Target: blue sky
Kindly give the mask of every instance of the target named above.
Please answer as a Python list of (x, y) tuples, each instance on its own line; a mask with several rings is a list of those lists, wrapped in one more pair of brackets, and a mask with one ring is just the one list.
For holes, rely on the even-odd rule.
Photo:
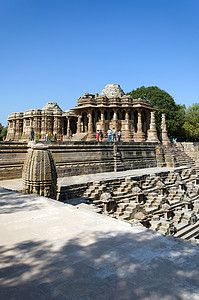
[(28, 109), (43, 108), (48, 101), (57, 102), (64, 111), (75, 106), (78, 98), (86, 92), (99, 94), (106, 84), (113, 83), (119, 84), (125, 93), (142, 86), (157, 86), (172, 95), (176, 103), (188, 106), (199, 101), (199, 33), (199, 0), (193, 0), (102, 0), (98, 1), (90, 0), (0, 0), (0, 99), (1, 103), (0, 122), (6, 127), (8, 115), (13, 112), (23, 112)]

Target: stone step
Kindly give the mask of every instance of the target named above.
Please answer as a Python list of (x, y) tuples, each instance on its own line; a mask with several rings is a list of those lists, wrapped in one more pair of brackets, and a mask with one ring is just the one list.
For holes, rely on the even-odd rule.
[[(183, 228), (184, 229), (178, 230), (179, 231), (173, 236), (180, 238), (185, 238), (183, 237), (189, 236), (189, 234), (191, 231), (196, 229), (197, 227), (199, 232), (199, 222), (198, 220), (195, 224), (191, 225), (185, 224), (188, 225)], [(176, 228), (178, 229), (178, 227)]]
[(180, 238), (182, 238), (188, 240), (195, 237), (199, 235), (199, 225), (198, 227), (192, 230), (185, 235)]

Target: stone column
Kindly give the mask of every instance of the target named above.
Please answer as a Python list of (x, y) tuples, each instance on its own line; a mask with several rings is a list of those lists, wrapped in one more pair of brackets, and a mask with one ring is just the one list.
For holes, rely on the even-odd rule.
[(158, 138), (157, 129), (156, 131), (155, 116), (155, 111), (151, 111), (151, 115), (150, 128), (148, 131), (147, 143), (148, 142), (155, 142), (160, 143), (159, 139)]
[(137, 142), (144, 142), (145, 140), (145, 135), (143, 131), (142, 130), (142, 114), (141, 110), (138, 110), (138, 117), (137, 128), (137, 132), (136, 132), (134, 140)]
[(125, 109), (125, 120), (121, 120), (121, 137), (122, 141), (127, 141), (125, 142), (133, 141), (133, 135), (131, 131), (130, 121), (129, 116), (129, 109)]
[(67, 137), (71, 136), (70, 135), (70, 118), (68, 115), (67, 124)]
[(77, 134), (81, 133), (81, 115), (78, 115), (77, 128)]
[(162, 121), (161, 126), (162, 142), (163, 146), (170, 147), (171, 145), (171, 143), (168, 137), (166, 126), (165, 114), (162, 114)]
[(95, 133), (93, 133), (93, 129), (92, 116), (92, 112), (93, 111), (89, 112), (87, 116), (88, 116), (88, 133), (87, 140), (90, 141), (95, 139)]
[(116, 121), (117, 119), (117, 110), (114, 110), (113, 120)]
[(92, 118), (92, 114), (91, 111), (88, 115), (88, 133), (93, 133), (93, 127)]
[(15, 140), (16, 130), (16, 120), (13, 120), (13, 140)]
[(20, 135), (20, 124), (19, 119), (16, 119), (16, 125), (15, 138), (16, 140), (19, 139)]
[(104, 110), (101, 109), (101, 121), (104, 121), (105, 119), (104, 114)]
[(125, 112), (125, 120), (128, 121), (129, 121), (129, 111), (127, 109)]
[(29, 149), (24, 163), (22, 176), (23, 180), (23, 193), (32, 193), (51, 198), (56, 199), (57, 176), (56, 169), (51, 152), (47, 150), (48, 146), (41, 144), (31, 144), (31, 148)]

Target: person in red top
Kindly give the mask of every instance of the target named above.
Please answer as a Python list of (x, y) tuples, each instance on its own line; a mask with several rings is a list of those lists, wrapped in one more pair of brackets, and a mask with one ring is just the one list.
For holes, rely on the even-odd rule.
[(97, 139), (96, 137), (97, 141), (99, 141), (100, 135), (100, 133), (98, 129), (97, 132)]

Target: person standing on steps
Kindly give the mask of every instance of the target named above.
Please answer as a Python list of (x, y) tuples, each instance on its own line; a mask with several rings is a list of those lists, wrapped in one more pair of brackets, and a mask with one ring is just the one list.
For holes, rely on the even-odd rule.
[(116, 136), (116, 131), (114, 127), (112, 132), (113, 134), (113, 143), (115, 141), (116, 142), (117, 141)]
[(107, 132), (108, 134), (108, 141), (112, 141), (111, 134), (112, 136), (112, 132), (110, 128)]
[(34, 141), (34, 130), (32, 128), (31, 133), (31, 141)]
[(103, 133), (101, 129), (100, 131), (100, 139), (101, 143), (103, 139)]
[(99, 130), (97, 130), (97, 134), (96, 138), (99, 143), (100, 134)]
[(119, 129), (118, 134), (118, 142), (120, 142), (121, 135), (121, 131)]

